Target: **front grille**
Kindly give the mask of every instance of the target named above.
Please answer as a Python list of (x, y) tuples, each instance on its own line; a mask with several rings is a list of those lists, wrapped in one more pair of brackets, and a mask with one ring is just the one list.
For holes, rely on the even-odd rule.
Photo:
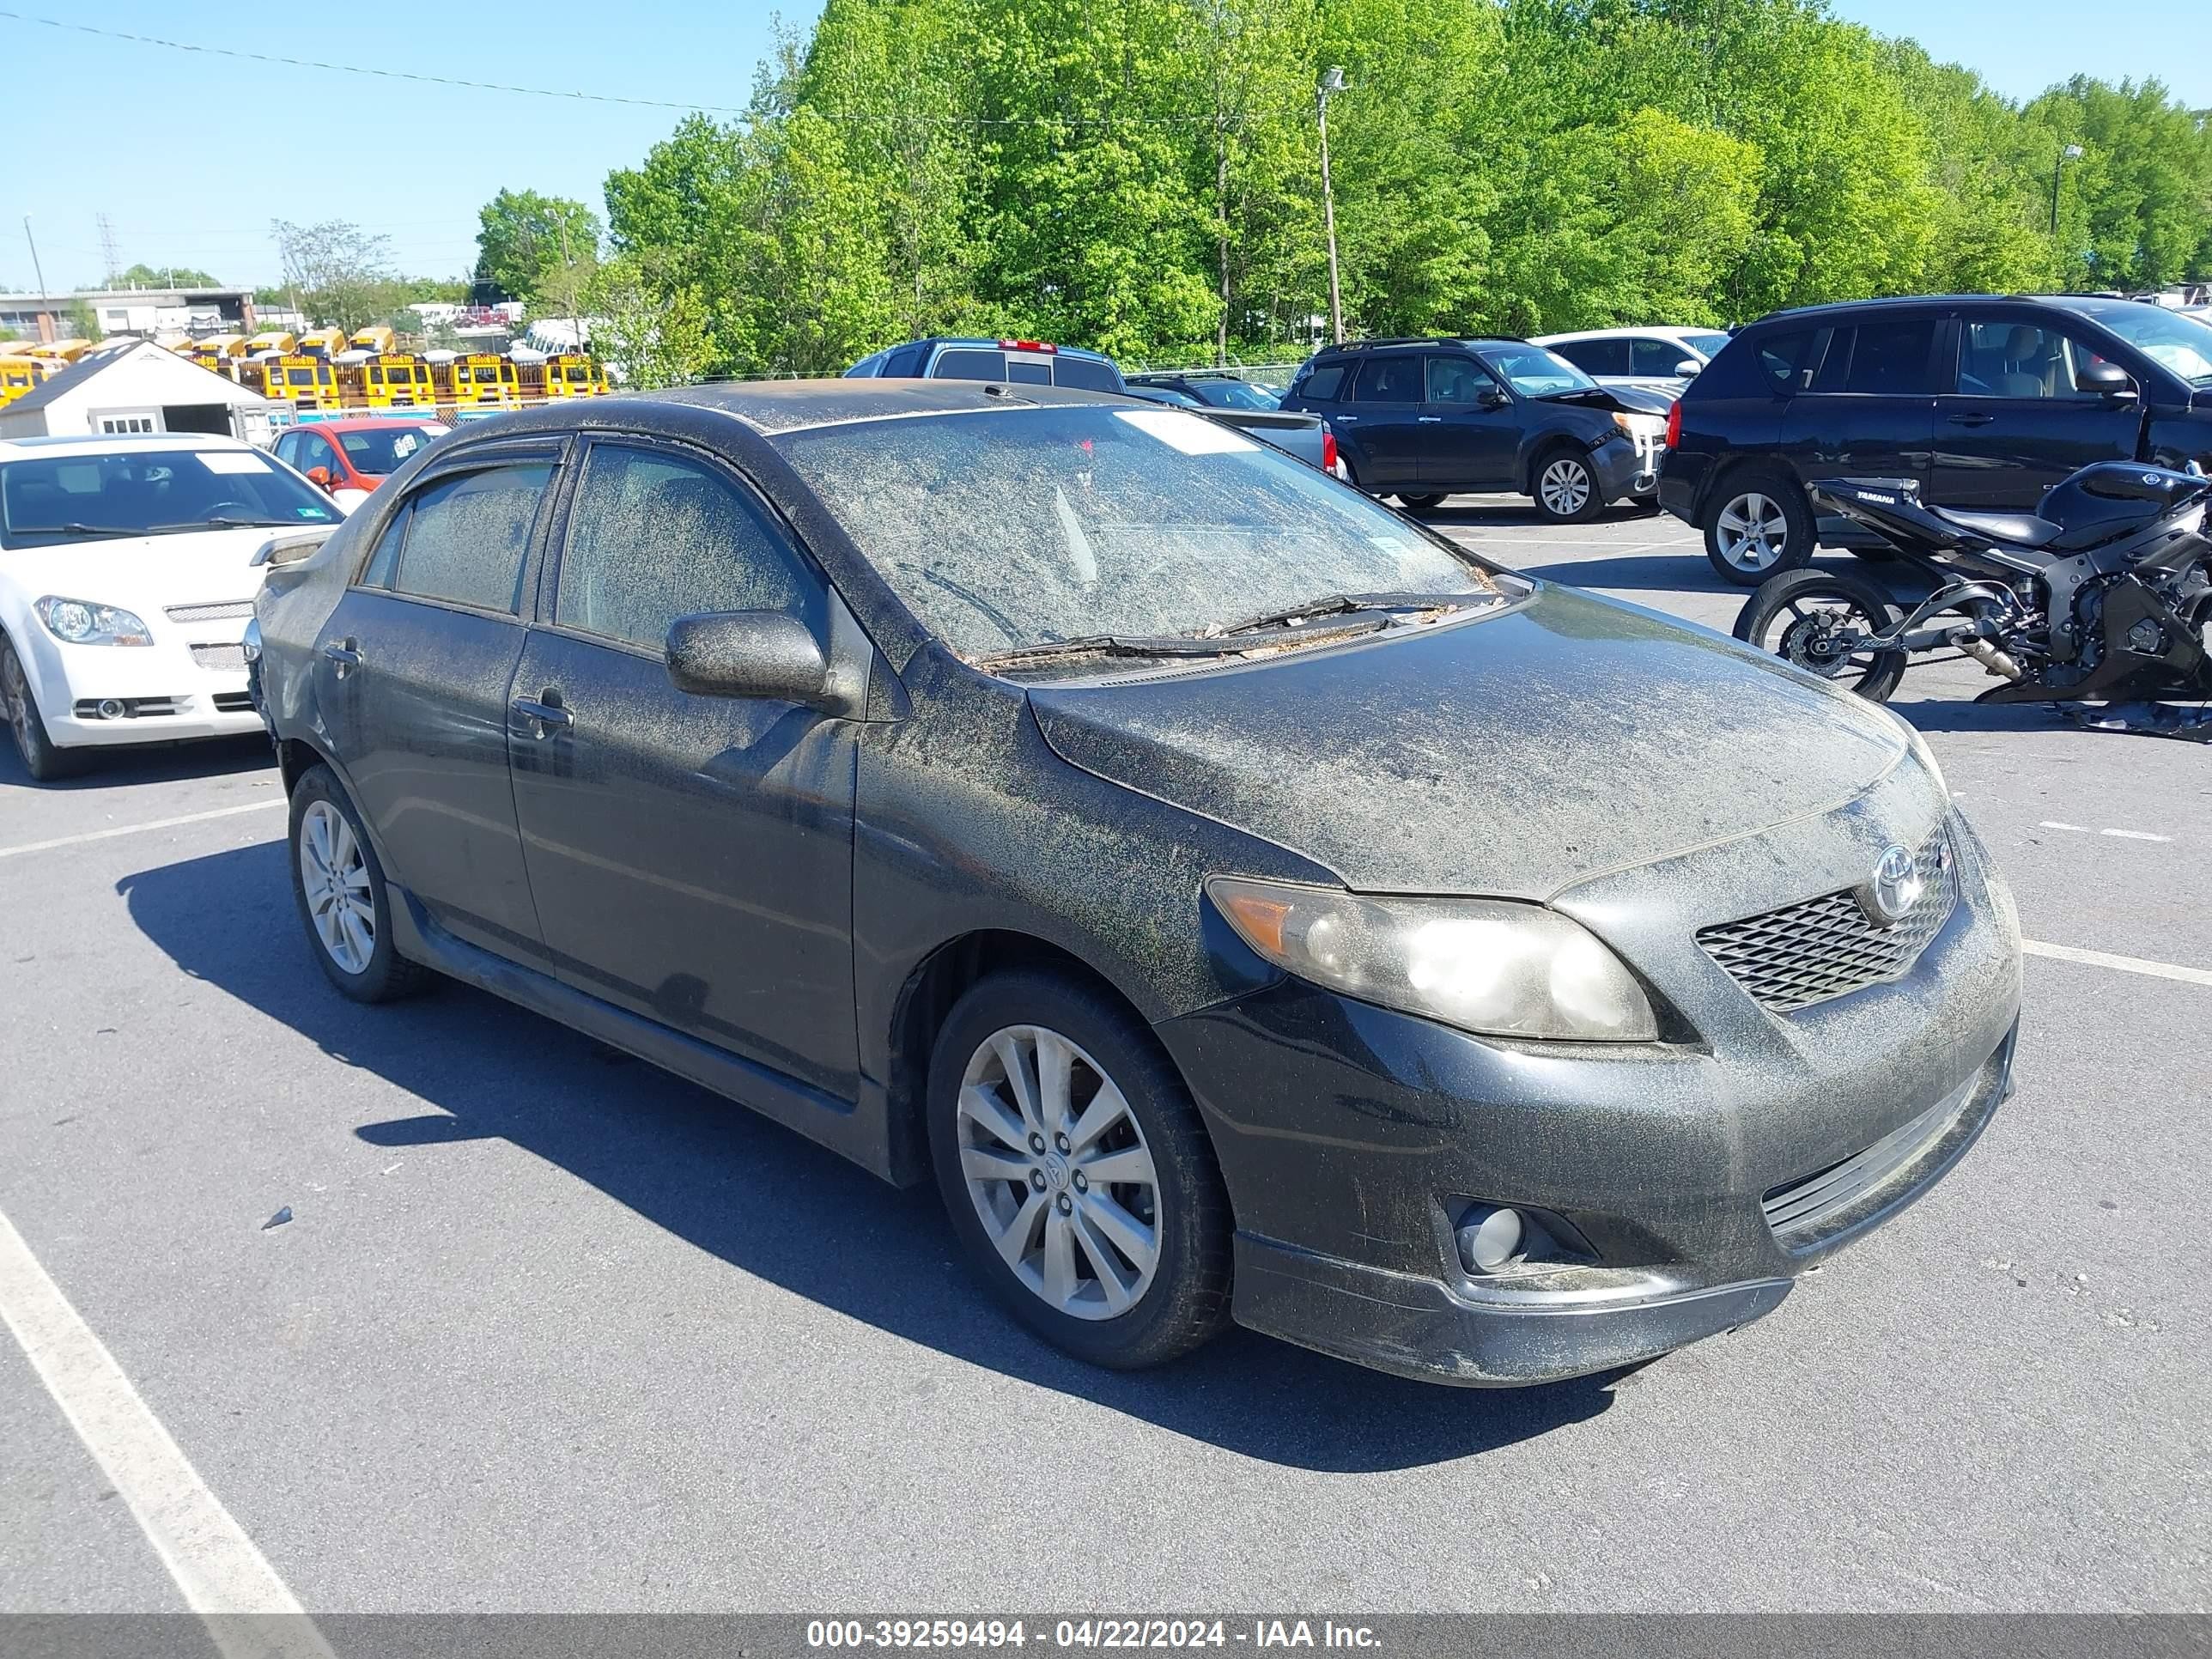
[(251, 599), (234, 601), (186, 605), (167, 607), (164, 613), (171, 621), (185, 623), (243, 618), (253, 615), (254, 602)]
[(1703, 929), (1696, 935), (1702, 947), (1760, 1004), (1776, 1012), (1789, 1012), (1903, 976), (1948, 919), (1957, 899), (1957, 880), (1947, 841), (1941, 830), (1922, 847), (1915, 859), (1924, 885), (1919, 900), (1896, 925), (1885, 927), (1870, 918), (1851, 890), (1836, 892), (1743, 920)]
[(206, 671), (242, 672), (246, 666), (243, 645), (236, 643), (225, 644), (193, 644), (189, 648), (196, 665)]
[(1850, 1158), (1814, 1174), (1770, 1189), (1760, 1200), (1766, 1222), (1783, 1247), (1797, 1252), (1815, 1249), (1884, 1206), (1901, 1187), (1901, 1177), (1929, 1154), (1948, 1146), (1956, 1152), (2000, 1099), (2011, 1039), (1996, 1060), (1997, 1084), (1977, 1114), (1962, 1113), (1974, 1093), (1990, 1084), (1991, 1066), (1980, 1067), (1936, 1104)]

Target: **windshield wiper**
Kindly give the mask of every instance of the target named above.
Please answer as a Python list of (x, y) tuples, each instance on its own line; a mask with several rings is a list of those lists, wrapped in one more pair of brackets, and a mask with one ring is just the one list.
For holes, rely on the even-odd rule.
[(16, 527), (17, 534), (64, 534), (83, 536), (104, 536), (124, 537), (144, 534), (144, 530), (130, 527), (100, 526), (76, 521), (70, 521), (52, 526), (24, 526)]
[(1248, 647), (1218, 637), (1093, 635), (1034, 643), (970, 659), (972, 665), (987, 670), (1003, 665), (1079, 659), (1095, 657), (1212, 657), (1236, 653)]
[[(1356, 612), (1445, 609), (1470, 596), (1401, 592), (1382, 592), (1358, 594), (1337, 593), (1207, 629), (1205, 637), (1211, 638), (1255, 632), (1273, 627), (1287, 627), (1314, 618), (1322, 618)], [(1388, 624), (1379, 621), (1372, 624), (1378, 628)]]
[(146, 534), (182, 532), (212, 527), (272, 527), (300, 523), (319, 523), (323, 520), (303, 520), (231, 514), (217, 514), (201, 520), (149, 526)]

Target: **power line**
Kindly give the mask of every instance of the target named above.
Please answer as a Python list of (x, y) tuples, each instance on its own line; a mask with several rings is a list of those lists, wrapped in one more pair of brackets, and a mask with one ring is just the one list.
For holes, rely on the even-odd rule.
[[(740, 107), (645, 98), (579, 89), (563, 90), (489, 82), (405, 70), (301, 58), (177, 40), (2, 9), (0, 18), (103, 39), (286, 67), (543, 98), (744, 117), (753, 112)], [(922, 125), (969, 126), (1133, 127), (1212, 125), (1218, 118), (1212, 112), (1151, 116), (1042, 115), (1013, 117), (886, 114), (825, 111), (810, 104), (809, 111), (821, 118), (841, 121), (915, 121)]]

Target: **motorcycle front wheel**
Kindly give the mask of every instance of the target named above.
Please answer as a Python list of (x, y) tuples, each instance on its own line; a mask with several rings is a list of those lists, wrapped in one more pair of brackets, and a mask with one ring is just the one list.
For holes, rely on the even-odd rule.
[(1745, 604), (1733, 628), (1735, 637), (1875, 702), (1886, 702), (1899, 686), (1909, 659), (1903, 649), (1868, 649), (1864, 642), (1892, 627), (1900, 615), (1880, 590), (1858, 579), (1810, 569), (1789, 572), (1764, 582)]

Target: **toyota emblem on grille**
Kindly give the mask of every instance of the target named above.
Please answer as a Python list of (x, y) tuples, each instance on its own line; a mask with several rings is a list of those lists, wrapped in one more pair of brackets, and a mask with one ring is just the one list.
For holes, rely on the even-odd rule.
[(1911, 910), (1922, 896), (1925, 884), (1912, 854), (1902, 845), (1893, 844), (1881, 854), (1869, 880), (1858, 890), (1859, 902), (1871, 920), (1885, 927), (1895, 926)]

